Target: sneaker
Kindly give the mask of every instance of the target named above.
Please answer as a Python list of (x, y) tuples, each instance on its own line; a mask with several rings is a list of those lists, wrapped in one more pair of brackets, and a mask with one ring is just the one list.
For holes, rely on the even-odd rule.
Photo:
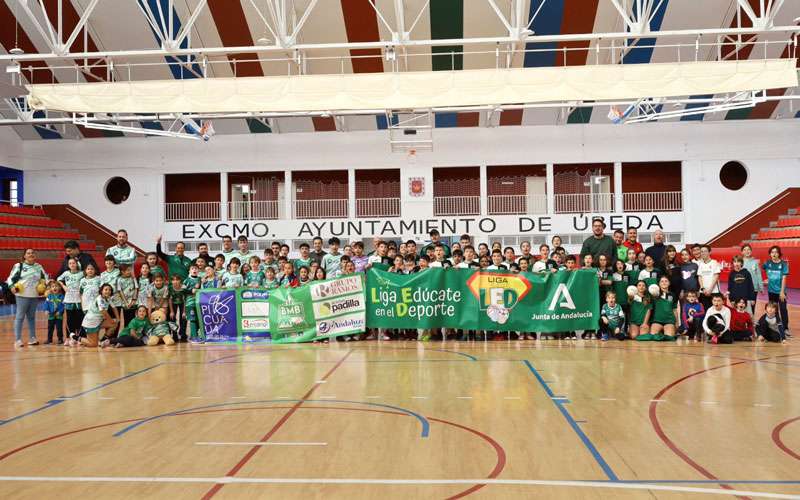
[(105, 348), (109, 346), (110, 345), (110, 341), (109, 339), (105, 339), (99, 343), (99, 347), (101, 348)]
[(39, 345), (39, 341), (37, 339), (33, 339), (28, 341), (27, 345), (32, 346), (34, 346)]
[(381, 340), (385, 341), (389, 341), (392, 339), (389, 336), (384, 334), (383, 336), (382, 334)]
[(204, 344), (205, 342), (204, 340), (197, 338), (190, 338), (189, 341), (192, 344)]
[(718, 344), (718, 337), (717, 335), (713, 335), (710, 340), (710, 343), (714, 344)]
[(604, 331), (601, 335), (601, 341), (603, 341), (604, 342), (609, 340), (609, 334), (605, 332)]
[(52, 341), (51, 340), (47, 340), (43, 342), (42, 345), (48, 345), (52, 344)]
[(429, 334), (424, 334), (421, 338), (420, 340), (423, 342), (427, 342), (430, 341), (431, 337), (431, 335)]
[(15, 347), (18, 348), (22, 348), (24, 344), (23, 343), (21, 340), (16, 340), (14, 344)]

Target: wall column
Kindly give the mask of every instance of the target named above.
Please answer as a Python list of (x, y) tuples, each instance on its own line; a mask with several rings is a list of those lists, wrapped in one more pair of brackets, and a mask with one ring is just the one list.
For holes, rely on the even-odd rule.
[(481, 164), (479, 168), (479, 172), (480, 206), (480, 214), (484, 216), (488, 214), (488, 190), (487, 167), (485, 164)]
[(546, 163), (546, 198), (547, 214), (555, 214), (555, 201), (554, 184), (554, 163)]
[(294, 217), (293, 208), (293, 195), (294, 187), (293, 189), (292, 170), (286, 170), (284, 178), (284, 219), (291, 219)]
[(355, 218), (357, 213), (356, 206), (356, 177), (354, 168), (348, 168), (348, 218)]
[(226, 221), (229, 219), (228, 206), (229, 197), (228, 174), (227, 172), (220, 172), (220, 221)]
[(622, 163), (618, 161), (614, 163), (614, 188), (613, 186), (614, 194), (614, 211), (619, 213), (623, 212), (623, 203), (622, 180)]

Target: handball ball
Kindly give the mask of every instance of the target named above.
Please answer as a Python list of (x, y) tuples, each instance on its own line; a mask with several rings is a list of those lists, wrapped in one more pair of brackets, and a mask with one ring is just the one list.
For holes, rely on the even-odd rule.
[(636, 295), (637, 291), (637, 290), (636, 286), (628, 286), (626, 290), (629, 297), (632, 297)]
[(36, 288), (37, 292), (40, 296), (45, 294), (47, 288), (45, 282), (41, 281), (37, 284)]
[(655, 284), (651, 284), (648, 288), (649, 293), (653, 296), (656, 297), (660, 295), (660, 290), (659, 286)]
[(20, 293), (24, 291), (24, 284), (21, 280), (14, 285), (14, 287), (17, 293)]

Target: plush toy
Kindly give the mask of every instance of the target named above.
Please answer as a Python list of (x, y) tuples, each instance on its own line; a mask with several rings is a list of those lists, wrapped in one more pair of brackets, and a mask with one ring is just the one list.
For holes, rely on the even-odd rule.
[(167, 321), (167, 315), (160, 309), (156, 309), (151, 313), (150, 318), (151, 327), (148, 332), (149, 337), (147, 341), (147, 345), (152, 346), (158, 345), (162, 340), (165, 345), (173, 345), (175, 342), (172, 335), (173, 331), (177, 331), (177, 326), (173, 323)]
[(40, 280), (36, 287), (37, 292), (39, 296), (43, 296), (46, 292), (47, 288), (45, 280), (41, 279), (43, 280)]

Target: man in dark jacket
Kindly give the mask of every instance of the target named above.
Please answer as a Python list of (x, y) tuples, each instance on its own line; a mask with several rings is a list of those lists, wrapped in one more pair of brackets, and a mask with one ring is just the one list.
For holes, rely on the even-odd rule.
[(590, 254), (593, 256), (593, 261), (596, 265), (599, 255), (604, 254), (608, 259), (609, 264), (612, 268), (617, 258), (617, 251), (615, 241), (609, 236), (604, 234), (604, 230), (606, 226), (605, 222), (599, 218), (592, 221), (592, 235), (584, 241), (580, 253), (580, 259), (582, 263), (585, 255)]
[(64, 272), (68, 270), (68, 263), (69, 259), (73, 258), (77, 259), (81, 270), (85, 270), (88, 265), (91, 264), (99, 274), (102, 270), (97, 265), (91, 254), (81, 252), (78, 241), (70, 240), (64, 244), (65, 253), (66, 253), (61, 266), (56, 276), (60, 276)]

